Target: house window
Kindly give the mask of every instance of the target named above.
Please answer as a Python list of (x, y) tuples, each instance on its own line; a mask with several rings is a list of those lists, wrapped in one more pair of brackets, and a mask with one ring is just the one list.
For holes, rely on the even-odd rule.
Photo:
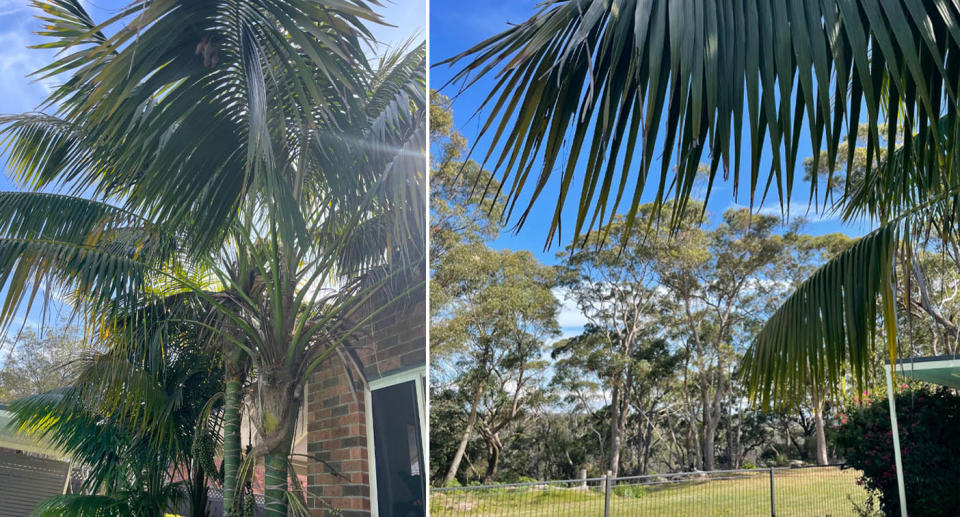
[(370, 422), (372, 431), (371, 478), (375, 480), (370, 492), (376, 494), (374, 506), (379, 516), (412, 517), (423, 517), (425, 513), (425, 478), (423, 412), (423, 378), (421, 372), (408, 372), (371, 382), (370, 401)]

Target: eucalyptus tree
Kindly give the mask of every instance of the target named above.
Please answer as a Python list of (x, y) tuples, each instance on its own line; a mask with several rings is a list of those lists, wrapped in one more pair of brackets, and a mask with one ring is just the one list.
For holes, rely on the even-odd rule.
[(539, 356), (547, 339), (559, 333), (556, 318), (559, 305), (551, 290), (555, 277), (553, 269), (539, 263), (529, 252), (495, 251), (482, 243), (456, 245), (431, 272), (431, 294), (444, 301), (431, 311), (431, 352), (435, 383), (448, 382), (456, 389), (464, 422), (459, 441), (441, 484), (446, 485), (455, 478), (473, 433), (479, 429), (488, 447), (488, 468), (485, 479), (489, 481), (495, 476), (502, 447), (499, 432), (519, 418), (524, 408), (521, 404), (530, 404), (539, 398), (538, 382), (539, 373), (544, 367)]
[(453, 112), (450, 99), (437, 92), (432, 92), (430, 99), (430, 120), (431, 146), (436, 150), (431, 154), (430, 193), (430, 260), (435, 264), (441, 260), (446, 251), (458, 244), (494, 239), (499, 234), (499, 218), (503, 209), (502, 204), (496, 202), (493, 195), (475, 187), (478, 183), (496, 188), (497, 184), (490, 172), (483, 169), (473, 160), (463, 160), (468, 142), (453, 126)]
[(40, 333), (30, 329), (25, 329), (17, 334), (15, 345), (4, 352), (4, 360), (0, 370), (0, 403), (8, 403), (25, 396), (42, 393), (69, 384), (72, 364), (83, 354), (83, 338), (76, 327), (64, 324), (61, 328)]
[[(118, 307), (133, 306), (144, 292), (194, 293), (215, 309), (227, 372), (226, 423), (236, 421), (245, 362), (256, 375), (261, 403), (260, 442), (245, 462), (267, 458), (267, 515), (286, 515), (287, 456), (306, 377), (371, 316), (371, 308), (388, 293), (401, 294), (416, 288), (423, 237), (425, 115), (424, 48), (392, 53), (371, 67), (361, 45), (372, 37), (363, 23), (380, 20), (363, 2), (248, 2), (244, 1), (134, 2), (111, 19), (97, 25), (75, 0), (41, 2), (48, 47), (61, 49), (60, 58), (37, 73), (42, 77), (67, 77), (40, 108), (52, 113), (31, 113), (3, 118), (8, 157), (15, 179), (28, 193), (5, 193), (0, 277), (8, 288), (2, 315), (7, 320), (17, 308), (30, 308), (42, 280), (75, 293), (74, 303), (95, 331), (108, 332)], [(239, 441), (225, 444), (226, 489), (236, 478)], [(234, 509), (227, 489), (227, 512)]]
[(559, 269), (560, 284), (568, 297), (589, 322), (583, 333), (556, 345), (552, 352), (554, 359), (559, 359), (560, 370), (580, 371), (586, 378), (597, 379), (603, 390), (609, 392), (609, 449), (606, 468), (616, 476), (620, 469), (623, 440), (630, 409), (637, 364), (634, 360), (640, 350), (659, 330), (651, 323), (657, 307), (661, 302), (656, 292), (654, 246), (647, 240), (638, 235), (621, 240), (623, 234), (613, 231), (608, 239), (598, 232), (581, 246), (570, 246), (560, 256), (562, 263)]
[[(807, 138), (813, 151), (813, 171), (825, 162), (828, 172), (854, 163), (856, 142), (866, 140), (862, 184), (846, 191), (845, 217), (872, 216), (881, 225), (806, 281), (772, 318), (747, 361), (751, 392), (764, 402), (797, 400), (811, 384), (835, 393), (847, 373), (862, 385), (876, 337), (875, 317), (883, 314), (885, 349), (896, 360), (897, 336), (893, 282), (895, 252), (932, 224), (942, 227), (942, 236), (954, 238), (958, 206), (957, 134), (960, 129), (957, 56), (960, 45), (960, 7), (945, 1), (782, 1), (558, 0), (545, 3), (531, 17), (446, 60), (459, 66), (453, 80), (476, 84), (484, 75), (492, 80), (483, 130), (493, 142), (480, 163), (495, 163), (512, 214), (517, 207), (521, 225), (551, 179), (561, 185), (547, 241), (556, 236), (565, 204), (576, 203), (573, 236), (603, 225), (621, 209), (626, 209), (627, 232), (636, 230), (640, 197), (649, 189), (660, 206), (669, 198), (679, 199), (670, 218), (676, 225), (690, 200), (701, 161), (709, 161), (708, 195), (721, 176), (748, 190), (751, 205), (772, 190), (787, 213), (796, 185), (800, 139)], [(810, 182), (810, 202), (820, 202), (820, 182)], [(825, 191), (835, 185), (828, 174)]]

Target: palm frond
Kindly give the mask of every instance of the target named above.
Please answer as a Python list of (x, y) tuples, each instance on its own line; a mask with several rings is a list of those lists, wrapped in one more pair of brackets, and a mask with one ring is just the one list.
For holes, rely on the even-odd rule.
[[(858, 386), (865, 385), (868, 364), (874, 359), (878, 315), (878, 298), (882, 298), (883, 318), (895, 322), (893, 294), (891, 288), (893, 277), (893, 263), (901, 221), (886, 225), (858, 240), (854, 245), (831, 260), (798, 286), (767, 322), (746, 353), (741, 364), (740, 376), (745, 380), (751, 399), (766, 407), (787, 405), (804, 400), (813, 389), (838, 394), (840, 385), (847, 374), (851, 374)], [(896, 334), (888, 326), (886, 334), (891, 355), (895, 357)]]
[[(78, 2), (36, 0), (49, 26), (50, 47), (62, 48), (63, 57), (38, 72), (38, 78), (67, 77), (50, 95), (43, 107), (55, 110), (55, 114), (3, 121), (3, 128), (17, 180), (32, 190), (56, 184), (107, 199), (122, 199), (126, 208), (175, 226), (195, 226), (189, 248), (204, 249), (220, 241), (250, 191), (286, 207), (291, 195), (285, 169), (272, 155), (290, 136), (321, 123), (334, 128), (354, 97), (365, 89), (363, 41), (371, 36), (364, 23), (380, 21), (364, 2), (350, 0), (331, 4), (302, 0), (292, 2), (223, 0), (211, 2), (136, 2), (96, 27)], [(296, 211), (282, 212), (284, 228), (297, 228)]]
[(66, 494), (49, 499), (41, 503), (29, 516), (34, 517), (120, 517), (129, 514), (130, 509), (121, 498), (115, 496), (75, 494)]
[(85, 481), (85, 488), (97, 493), (101, 488), (114, 489), (120, 485), (127, 472), (122, 463), (122, 455), (128, 441), (120, 429), (83, 408), (69, 387), (49, 393), (27, 397), (13, 402), (8, 408), (13, 414), (11, 423), (19, 432), (31, 434), (48, 441), (55, 447), (72, 455), (77, 460), (91, 466), (91, 473)]
[[(931, 172), (937, 169), (940, 152), (926, 152), (942, 144), (949, 157), (956, 156), (956, 139), (937, 141), (938, 125), (957, 111), (956, 64), (951, 57), (960, 49), (960, 7), (949, 2), (882, 1), (803, 2), (742, 0), (550, 0), (532, 17), (443, 62), (459, 66), (452, 80), (469, 86), (487, 75), (495, 83), (479, 109), (485, 112), (480, 138), (488, 137), (492, 144), (481, 160), (502, 175), (503, 193), (509, 201), (507, 215), (522, 225), (549, 182), (560, 187), (547, 242), (556, 236), (566, 204), (575, 204), (574, 237), (605, 224), (625, 206), (630, 232), (644, 191), (654, 193), (658, 205), (675, 196), (674, 223), (690, 199), (701, 161), (709, 162), (708, 197), (722, 166), (724, 179), (732, 174), (733, 188), (747, 187), (751, 207), (772, 190), (785, 208), (791, 202), (801, 138), (810, 138), (816, 164), (825, 159), (832, 171), (845, 158), (837, 153), (844, 127), (852, 151), (863, 108), (868, 129), (866, 169), (876, 175), (880, 124), (885, 123), (890, 134), (904, 134), (904, 147)], [(816, 182), (811, 184), (811, 198), (818, 196)]]
[(101, 308), (119, 300), (129, 304), (138, 297), (148, 274), (161, 264), (168, 262), (176, 251), (174, 240), (142, 218), (120, 208), (104, 203), (78, 197), (32, 192), (1, 192), (0, 200), (0, 283), (6, 290), (0, 317), (0, 322), (7, 324), (20, 308), (29, 311), (40, 291), (46, 299), (52, 290), (83, 293), (83, 300), (93, 308)]

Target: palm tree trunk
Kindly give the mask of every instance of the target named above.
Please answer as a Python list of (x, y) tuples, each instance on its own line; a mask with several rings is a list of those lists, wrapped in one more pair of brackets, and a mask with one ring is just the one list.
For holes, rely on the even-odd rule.
[(238, 517), (240, 513), (236, 503), (236, 497), (238, 485), (238, 475), (241, 458), (241, 435), (240, 431), (241, 419), (240, 411), (242, 396), (242, 378), (228, 372), (228, 377), (225, 388), (224, 407), (223, 468), (224, 472), (223, 489), (225, 517)]
[(289, 454), (290, 442), (288, 440), (265, 456), (265, 491), (264, 495), (265, 505), (264, 517), (287, 517), (287, 502), (286, 498), (288, 474), (287, 458)]
[(192, 469), (191, 504), (191, 515), (194, 517), (207, 517), (207, 510), (206, 508), (208, 500), (206, 477), (198, 459), (194, 458)]
[(281, 374), (264, 373), (265, 380), (261, 386), (263, 428), (266, 433), (265, 440), (270, 441), (279, 437), (277, 444), (268, 449), (265, 456), (265, 484), (264, 499), (265, 517), (288, 517), (288, 475), (290, 471), (288, 461), (292, 446), (299, 410), (298, 398), (294, 396), (289, 382), (276, 380), (288, 378)]

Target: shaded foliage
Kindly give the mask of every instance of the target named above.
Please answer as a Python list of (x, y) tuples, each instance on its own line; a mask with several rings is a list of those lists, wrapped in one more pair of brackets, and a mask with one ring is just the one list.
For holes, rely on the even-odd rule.
[[(960, 494), (956, 489), (956, 481), (960, 475), (960, 467), (955, 460), (960, 451), (960, 438), (956, 431), (960, 414), (960, 396), (947, 388), (934, 389), (922, 387), (900, 391), (895, 395), (902, 452), (905, 492), (911, 514), (926, 516), (952, 516), (960, 512)], [(848, 464), (863, 471), (862, 481), (867, 488), (878, 493), (881, 506), (885, 514), (890, 516), (899, 515), (900, 508), (896, 474), (893, 457), (893, 445), (888, 403), (885, 397), (878, 397), (863, 406), (851, 409), (837, 430), (836, 443)]]

